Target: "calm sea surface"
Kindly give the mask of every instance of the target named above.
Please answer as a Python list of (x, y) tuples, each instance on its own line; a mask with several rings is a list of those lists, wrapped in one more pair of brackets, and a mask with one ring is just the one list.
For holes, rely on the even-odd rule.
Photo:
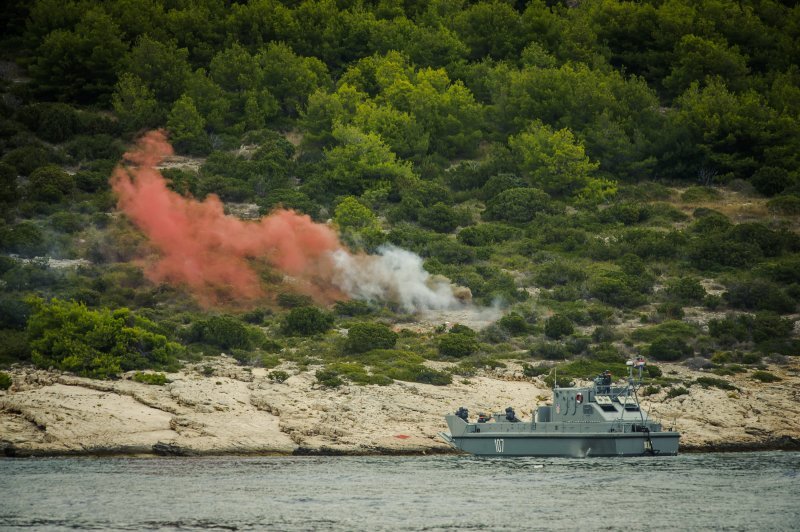
[(700, 529), (755, 530), (800, 530), (800, 452), (768, 453), (698, 454), (651, 458), (525, 459), (478, 458), (463, 456), (408, 457), (114, 458), (0, 459), (0, 529), (184, 530), (189, 529), (248, 530), (439, 530), (443, 529), (524, 530), (677, 530)]

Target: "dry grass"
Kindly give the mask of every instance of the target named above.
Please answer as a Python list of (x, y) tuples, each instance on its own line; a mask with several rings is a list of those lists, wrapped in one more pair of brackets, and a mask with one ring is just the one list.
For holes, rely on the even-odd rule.
[(800, 230), (800, 216), (783, 216), (770, 213), (766, 205), (769, 199), (723, 188), (714, 189), (720, 194), (720, 199), (697, 202), (686, 202), (680, 199), (681, 195), (688, 189), (685, 188), (673, 188), (675, 194), (672, 199), (664, 201), (690, 216), (696, 208), (712, 209), (726, 215), (733, 223), (760, 222), (770, 224), (788, 223), (790, 228), (796, 231)]

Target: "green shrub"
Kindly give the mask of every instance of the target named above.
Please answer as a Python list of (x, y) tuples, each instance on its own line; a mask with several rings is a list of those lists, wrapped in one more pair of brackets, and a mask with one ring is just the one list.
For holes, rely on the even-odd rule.
[(62, 201), (64, 197), (72, 193), (75, 188), (75, 179), (59, 167), (54, 165), (49, 165), (38, 168), (30, 174), (26, 190), (26, 196), (30, 199), (39, 201), (56, 203)]
[(475, 261), (476, 257), (476, 250), (470, 247), (448, 238), (434, 240), (425, 247), (424, 254), (430, 257), (437, 259), (443, 263), (448, 264), (467, 264)]
[(552, 370), (549, 366), (539, 365), (534, 366), (529, 364), (522, 364), (523, 375), (530, 378), (537, 377), (546, 374)]
[(14, 329), (19, 330), (24, 329), (31, 312), (31, 306), (27, 301), (8, 295), (0, 295), (0, 329)]
[(749, 310), (767, 310), (782, 313), (789, 313), (794, 312), (796, 304), (790, 297), (786, 295), (779, 285), (766, 280), (745, 278), (731, 281), (728, 285), (728, 291), (723, 294), (724, 299), (733, 307)]
[(269, 313), (263, 309), (254, 309), (242, 314), (241, 319), (247, 323), (255, 325), (260, 325), (264, 323), (264, 320), (268, 314), (271, 314), (271, 310)]
[(616, 348), (609, 344), (604, 344), (599, 346), (594, 347), (588, 355), (589, 359), (605, 363), (620, 363), (625, 361), (624, 357), (619, 352)]
[(763, 258), (763, 253), (758, 245), (748, 242), (738, 242), (731, 239), (724, 233), (711, 234), (696, 238), (690, 245), (686, 254), (691, 264), (701, 270), (713, 270), (723, 268), (748, 268)]
[(685, 313), (681, 304), (676, 302), (667, 302), (657, 306), (657, 311), (659, 316), (672, 320), (679, 320), (684, 319)]
[(788, 285), (793, 283), (800, 284), (800, 256), (795, 255), (784, 257), (759, 265), (757, 270), (758, 274), (778, 283)]
[(32, 300), (34, 311), (28, 321), (27, 328), (34, 364), (44, 368), (53, 367), (57, 369), (95, 378), (110, 378), (123, 371), (138, 369), (177, 369), (177, 358), (184, 353), (183, 347), (152, 331), (157, 325), (142, 318), (137, 318), (126, 308), (114, 310), (107, 309), (89, 310), (82, 304), (54, 299), (48, 303), (41, 300)]
[(65, 211), (60, 211), (50, 216), (49, 221), (52, 228), (57, 231), (70, 234), (80, 231), (86, 227), (86, 223), (83, 216), (79, 214)]
[(675, 386), (677, 387), (672, 387), (668, 390), (667, 394), (667, 398), (673, 398), (678, 397), (682, 395), (686, 395), (689, 393), (687, 389), (683, 387)]
[(377, 349), (366, 353), (359, 358), (364, 363), (370, 365), (374, 373), (382, 373), (391, 379), (437, 385), (446, 385), (452, 383), (452, 376), (447, 372), (434, 370), (424, 366), (422, 357), (412, 352), (390, 349)]
[(644, 221), (648, 219), (650, 215), (650, 211), (647, 205), (639, 203), (630, 203), (625, 202), (612, 205), (601, 212), (600, 219), (606, 223), (618, 222), (627, 225), (633, 225)]
[(704, 376), (702, 377), (698, 377), (695, 382), (705, 388), (713, 387), (725, 390), (738, 390), (738, 388), (727, 381), (726, 380), (713, 377)]
[(333, 324), (333, 316), (313, 306), (306, 306), (291, 309), (285, 318), (282, 329), (284, 334), (289, 335), (304, 336), (308, 336), (325, 332), (331, 328)]
[(468, 356), (474, 353), (478, 348), (478, 343), (474, 336), (465, 334), (455, 333), (448, 333), (439, 338), (438, 345), (438, 350), (441, 355), (452, 357), (460, 358)]
[(15, 117), (43, 140), (53, 143), (62, 143), (78, 131), (79, 123), (77, 112), (71, 106), (61, 103), (35, 103), (21, 108)]
[(191, 328), (190, 335), (191, 340), (203, 342), (222, 349), (248, 349), (252, 347), (252, 338), (249, 328), (234, 316), (220, 315), (193, 323)]
[(519, 237), (521, 233), (519, 229), (499, 223), (485, 223), (467, 227), (458, 232), (457, 238), (460, 242), (466, 245), (478, 247), (496, 244)]
[(769, 372), (761, 370), (756, 370), (751, 374), (751, 378), (758, 381), (767, 383), (776, 382), (782, 380), (781, 378)]
[(698, 332), (697, 326), (680, 321), (667, 321), (663, 323), (649, 327), (645, 327), (634, 330), (631, 334), (631, 338), (638, 341), (652, 341), (661, 336), (672, 336), (687, 339), (693, 338)]
[(150, 385), (157, 385), (161, 386), (167, 383), (172, 382), (162, 373), (151, 373), (137, 372), (131, 377), (134, 381)]
[(750, 180), (751, 183), (758, 192), (766, 196), (773, 196), (780, 193), (792, 184), (793, 180), (788, 171), (782, 168), (767, 166), (762, 166), (756, 170)]
[(702, 203), (717, 200), (721, 198), (720, 192), (713, 188), (707, 187), (694, 186), (689, 188), (681, 194), (681, 200), (685, 203)]
[(22, 330), (0, 329), (0, 366), (7, 365), (18, 362), (29, 362), (31, 357), (29, 341), (26, 331)]
[(662, 231), (650, 229), (636, 228), (626, 230), (620, 237), (617, 246), (621, 252), (632, 253), (644, 259), (650, 260), (654, 259), (659, 260), (677, 257), (686, 245), (687, 239), (683, 232), (675, 231)]
[(482, 216), (487, 220), (515, 223), (526, 223), (531, 221), (539, 214), (557, 214), (560, 210), (547, 193), (541, 190), (532, 188), (512, 188), (504, 191), (487, 201), (486, 208)]
[(8, 390), (12, 384), (12, 379), (10, 375), (4, 372), (0, 372), (0, 390)]
[(475, 337), (477, 333), (469, 327), (459, 323), (454, 323), (449, 330), (450, 333), (457, 334), (462, 334), (470, 336)]
[(637, 283), (633, 279), (621, 272), (606, 272), (606, 273), (595, 276), (589, 280), (589, 288), (590, 294), (605, 303), (618, 307), (635, 307), (645, 303), (646, 299), (641, 293), (632, 288)]
[(690, 356), (694, 351), (686, 342), (679, 338), (670, 336), (660, 336), (651, 343), (648, 349), (648, 356), (657, 360), (664, 361), (675, 361)]
[(536, 284), (549, 288), (558, 285), (565, 285), (569, 283), (580, 282), (586, 280), (587, 276), (583, 268), (573, 263), (558, 261), (545, 263), (536, 273), (535, 280)]
[(313, 301), (311, 297), (306, 295), (288, 292), (278, 293), (277, 300), (278, 305), (285, 309), (289, 309), (301, 307), (307, 307), (312, 305)]
[(268, 377), (271, 382), (282, 383), (286, 381), (289, 378), (289, 374), (287, 372), (280, 370), (275, 370), (268, 373)]
[(524, 334), (531, 330), (531, 325), (523, 316), (516, 312), (511, 312), (501, 318), (497, 323), (514, 336)]
[(754, 316), (743, 314), (736, 316), (727, 316), (721, 320), (713, 319), (708, 322), (708, 334), (724, 343), (730, 343), (734, 340), (741, 342), (751, 341), (761, 342), (791, 337), (794, 324), (791, 320), (784, 318), (773, 312), (759, 312)]
[(323, 369), (315, 371), (315, 376), (318, 383), (325, 387), (330, 388), (336, 388), (344, 384), (344, 382), (337, 371), (332, 370)]
[(665, 293), (671, 298), (682, 303), (691, 304), (700, 304), (706, 296), (706, 292), (699, 280), (692, 277), (674, 278), (669, 280), (665, 289)]
[(401, 378), (397, 373), (390, 373), (389, 376), (395, 379), (439, 386), (445, 386), (452, 383), (452, 375), (447, 372), (435, 370), (424, 366), (419, 366), (418, 368), (414, 368)]
[(661, 388), (661, 386), (657, 385), (647, 385), (642, 391), (642, 396), (646, 397), (654, 395), (660, 392)]
[(561, 314), (555, 314), (546, 320), (544, 330), (547, 337), (555, 339), (559, 339), (565, 336), (571, 335), (574, 331), (574, 327), (570, 319)]
[(543, 342), (534, 346), (531, 350), (531, 356), (543, 358), (547, 360), (565, 360), (570, 355), (569, 351), (563, 343), (559, 342)]
[(4, 250), (12, 253), (16, 253), (24, 257), (32, 257), (44, 255), (48, 251), (49, 245), (44, 233), (34, 222), (28, 221), (22, 221), (12, 226), (0, 227), (0, 246)]
[(770, 212), (775, 214), (792, 216), (800, 214), (800, 196), (793, 194), (787, 194), (787, 195), (775, 197), (767, 202), (767, 207)]
[(375, 349), (389, 349), (393, 348), (398, 338), (397, 334), (384, 324), (371, 322), (353, 324), (349, 330), (346, 345), (346, 349), (355, 353), (363, 353)]
[(458, 212), (452, 207), (440, 202), (429, 207), (421, 209), (418, 215), (418, 220), (421, 226), (442, 233), (448, 233), (454, 230), (459, 224), (460, 217)]
[(29, 144), (24, 146), (16, 148), (7, 152), (2, 159), (5, 163), (16, 168), (20, 175), (25, 176), (29, 176), (33, 171), (50, 163), (54, 163), (58, 162), (60, 158), (57, 153), (40, 145), (33, 144)]

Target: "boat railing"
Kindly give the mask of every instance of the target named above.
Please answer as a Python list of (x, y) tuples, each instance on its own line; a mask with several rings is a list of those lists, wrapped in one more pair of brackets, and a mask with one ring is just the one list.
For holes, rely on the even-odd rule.
[(592, 391), (595, 396), (600, 395), (610, 396), (612, 400), (620, 396), (625, 396), (630, 394), (629, 388), (627, 385), (623, 386), (607, 385), (600, 384), (594, 383)]

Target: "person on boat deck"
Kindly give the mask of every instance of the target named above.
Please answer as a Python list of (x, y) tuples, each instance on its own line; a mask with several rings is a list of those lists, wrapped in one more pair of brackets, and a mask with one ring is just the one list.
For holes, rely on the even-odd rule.
[(595, 384), (599, 385), (596, 393), (610, 393), (612, 381), (612, 376), (609, 370), (605, 370), (603, 373), (598, 376), (595, 380)]
[(512, 407), (508, 407), (505, 409), (506, 415), (506, 417), (507, 421), (514, 422), (520, 422), (520, 421), (516, 416), (514, 411)]

